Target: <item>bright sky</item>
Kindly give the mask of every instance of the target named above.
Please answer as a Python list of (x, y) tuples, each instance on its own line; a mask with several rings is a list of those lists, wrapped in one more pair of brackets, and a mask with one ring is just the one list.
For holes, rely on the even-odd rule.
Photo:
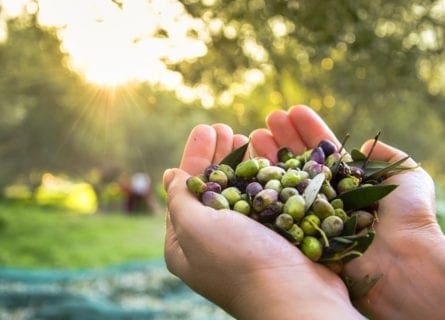
[[(62, 49), (70, 54), (72, 68), (83, 74), (88, 81), (98, 84), (107, 85), (117, 85), (133, 80), (160, 83), (170, 89), (177, 88), (183, 80), (179, 73), (167, 70), (161, 59), (174, 61), (201, 56), (205, 54), (207, 49), (203, 40), (195, 40), (187, 36), (187, 30), (193, 28), (199, 32), (202, 39), (206, 37), (201, 21), (188, 16), (181, 4), (174, 0), (127, 0), (121, 9), (110, 0), (39, 0), (39, 22), (43, 25), (61, 27), (60, 36), (62, 40)], [(35, 5), (30, 5), (28, 0), (0, 0), (4, 17), (15, 16), (21, 13), (26, 5), (28, 11), (35, 12)], [(160, 27), (168, 31), (169, 38), (154, 38), (153, 34)]]

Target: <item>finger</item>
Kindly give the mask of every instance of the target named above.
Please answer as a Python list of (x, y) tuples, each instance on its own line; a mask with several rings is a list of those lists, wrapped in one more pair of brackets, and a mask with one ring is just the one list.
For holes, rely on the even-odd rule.
[[(406, 153), (398, 149), (388, 145), (378, 140), (373, 150), (370, 158), (372, 159), (384, 161), (389, 162), (393, 162), (397, 161), (406, 157), (407, 155)], [(361, 151), (367, 156), (371, 150), (374, 143), (374, 139), (366, 141), (362, 146)], [(403, 165), (416, 166), (416, 162), (412, 158), (408, 158)]]
[(334, 134), (323, 120), (319, 117), (317, 113), (310, 108), (306, 106), (293, 106), (288, 112), (290, 120), (302, 141), (304, 145), (310, 148), (315, 148), (322, 139), (327, 139), (335, 143), (340, 148), (340, 143)]
[(291, 149), (294, 153), (300, 153), (306, 149), (306, 147), (299, 134), (292, 123), (288, 115), (288, 113), (282, 110), (278, 110), (273, 112), (266, 118), (266, 122), (268, 127), (271, 132), (274, 139), (278, 146), (283, 147), (287, 147)]
[(209, 166), (212, 162), (215, 152), (217, 135), (214, 128), (211, 126), (202, 124), (195, 127), (191, 132), (185, 147), (180, 166), (180, 168), (192, 175), (196, 175), (203, 172), (205, 168)]
[(247, 143), (249, 140), (247, 136), (239, 134), (235, 134), (233, 137), (233, 149), (236, 149)]
[(226, 156), (232, 151), (233, 145), (233, 133), (232, 129), (228, 126), (224, 124), (215, 124), (211, 127), (213, 127), (216, 133), (216, 145), (212, 163), (218, 163)]
[(251, 142), (256, 154), (259, 156), (267, 158), (274, 163), (278, 162), (277, 161), (277, 152), (279, 148), (270, 131), (266, 129), (258, 129), (253, 131), (251, 135)]
[[(381, 207), (386, 209), (384, 212), (390, 212), (391, 216), (382, 214), (382, 218), (389, 217), (395, 218), (394, 225), (406, 226), (410, 220), (413, 225), (427, 225), (434, 224), (435, 218), (435, 200), (434, 183), (430, 176), (420, 167), (418, 167), (416, 162), (410, 157), (401, 165), (414, 168), (404, 172), (407, 174), (395, 174), (384, 181), (387, 183), (398, 185), (397, 189), (388, 197), (381, 200)], [(406, 153), (382, 142), (378, 141), (373, 150), (370, 158), (388, 162), (394, 162), (407, 157)], [(362, 146), (361, 151), (367, 155), (371, 150), (374, 140), (369, 140)], [(404, 203), (405, 210), (401, 210), (400, 204)], [(426, 215), (418, 214), (427, 212), (431, 214)], [(402, 221), (400, 217), (401, 213), (404, 216)]]

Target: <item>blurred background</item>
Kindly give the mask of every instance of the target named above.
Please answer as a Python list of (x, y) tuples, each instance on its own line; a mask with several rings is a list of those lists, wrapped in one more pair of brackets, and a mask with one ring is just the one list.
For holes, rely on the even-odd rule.
[(270, 111), (298, 104), (307, 104), (323, 117), (340, 138), (350, 132), (349, 149), (356, 147), (382, 130), (381, 139), (407, 152), (429, 172), (436, 183), (438, 220), (445, 226), (445, 146), (445, 0), (367, 1), (162, 0), (0, 0), (0, 319), (229, 319), (225, 313), (194, 293), (166, 271), (162, 258), (163, 248), (165, 195), (160, 181), (165, 168), (177, 166), (188, 132), (198, 123), (226, 122), (237, 132), (246, 134), (264, 125), (264, 118)]

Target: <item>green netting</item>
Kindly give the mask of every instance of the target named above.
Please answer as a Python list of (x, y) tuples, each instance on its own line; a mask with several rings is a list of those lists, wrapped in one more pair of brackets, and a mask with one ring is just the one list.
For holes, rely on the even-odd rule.
[(60, 270), (37, 270), (10, 268), (0, 268), (0, 319), (68, 319), (96, 320), (109, 319), (113, 320), (122, 319), (231, 319), (225, 312), (191, 290), (177, 278), (171, 275), (166, 269), (162, 260), (153, 262), (140, 262), (116, 266), (98, 270), (78, 270), (74, 271)]

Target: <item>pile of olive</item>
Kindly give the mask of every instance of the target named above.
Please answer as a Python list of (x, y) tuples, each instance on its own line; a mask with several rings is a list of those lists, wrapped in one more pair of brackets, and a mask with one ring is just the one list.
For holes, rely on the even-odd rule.
[[(283, 148), (278, 151), (278, 163), (272, 164), (268, 159), (259, 157), (240, 162), (233, 167), (227, 164), (217, 164), (209, 166), (201, 175), (190, 177), (187, 181), (187, 188), (196, 195), (204, 205), (217, 209), (230, 209), (246, 215), (278, 232), (298, 247), (310, 260), (323, 262), (323, 258), (332, 256), (336, 249), (332, 243), (338, 246), (347, 241), (353, 241), (372, 229), (375, 218), (376, 201), (367, 207), (352, 210), (346, 209), (340, 195), (346, 192), (369, 185), (364, 179), (364, 168), (350, 164), (352, 160), (348, 153), (341, 154), (333, 142), (323, 139), (317, 147), (297, 156), (289, 148)], [(345, 226), (352, 217), (354, 221), (353, 235), (349, 232), (345, 237)]]

